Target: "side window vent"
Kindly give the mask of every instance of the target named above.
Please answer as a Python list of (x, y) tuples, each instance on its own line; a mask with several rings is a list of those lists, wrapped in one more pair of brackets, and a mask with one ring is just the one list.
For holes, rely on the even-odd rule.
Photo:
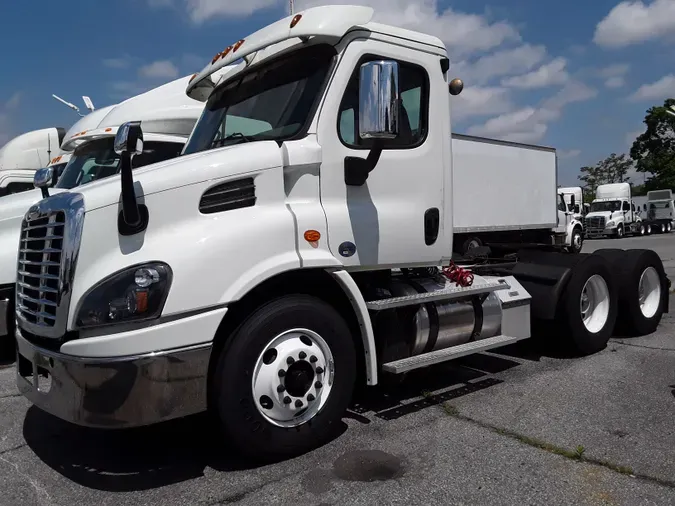
[(209, 189), (202, 195), (199, 206), (199, 211), (204, 214), (210, 214), (223, 212), (236, 209), (255, 206), (256, 201), (255, 190), (255, 186), (253, 178), (246, 178), (241, 180), (231, 181), (214, 186)]

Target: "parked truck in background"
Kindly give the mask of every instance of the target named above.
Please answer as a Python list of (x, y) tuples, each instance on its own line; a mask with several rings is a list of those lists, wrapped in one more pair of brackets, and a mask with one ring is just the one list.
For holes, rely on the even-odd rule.
[[(39, 171), (36, 175), (47, 187), (43, 190), (36, 189), (7, 197), (0, 201), (0, 355), (13, 354), (13, 322), (17, 253), (22, 219), (29, 207), (43, 198), (42, 190), (54, 194), (75, 188), (119, 173), (120, 156), (113, 149), (114, 137), (120, 125), (131, 119), (142, 121), (147, 134), (143, 153), (133, 159), (135, 168), (178, 156), (203, 109), (203, 103), (189, 97), (184, 93), (190, 76), (178, 79), (113, 106), (98, 109), (81, 119), (67, 132), (61, 147), (65, 154), (52, 160), (52, 166)], [(70, 157), (67, 166), (57, 172), (53, 169), (64, 161), (65, 157)]]
[(675, 207), (671, 190), (667, 189), (661, 190), (648, 191), (644, 218), (643, 222), (650, 232), (663, 233), (671, 233), (673, 226), (673, 221), (675, 218)]
[[(357, 381), (373, 386), (392, 376), (531, 337), (531, 321), (552, 324), (548, 338), (560, 338), (577, 353), (588, 354), (602, 350), (618, 324), (637, 335), (655, 330), (668, 306), (668, 281), (658, 255), (648, 250), (571, 255), (532, 250), (520, 252), (516, 262), (452, 265), (455, 199), (462, 191), (462, 178), (455, 178), (449, 96), (461, 93), (461, 80), (448, 80), (450, 65), (445, 45), (436, 37), (372, 22), (373, 9), (355, 6), (325, 6), (306, 10), (274, 23), (222, 50), (188, 84), (187, 94), (207, 103), (181, 157), (131, 171), (133, 159), (143, 153), (145, 138), (139, 122), (126, 123), (116, 132), (115, 149), (121, 158), (121, 174), (48, 197), (30, 208), (21, 225), (16, 302), (17, 386), (32, 403), (58, 417), (85, 426), (116, 428), (141, 426), (210, 409), (227, 439), (252, 458), (265, 459), (298, 455), (326, 441), (339, 426)], [(215, 86), (211, 74), (237, 61), (236, 67)], [(505, 208), (520, 206), (520, 193), (500, 195)], [(480, 197), (479, 188), (494, 182), (480, 180), (463, 189)], [(476, 197), (470, 204), (478, 215), (486, 203)], [(556, 195), (554, 179), (546, 191)]]
[(597, 186), (596, 197), (592, 202), (589, 210), (584, 219), (584, 233), (587, 238), (594, 238), (607, 236), (617, 238), (621, 238), (628, 234), (633, 235), (643, 235), (647, 234), (647, 229), (640, 216), (640, 211), (631, 199), (631, 187), (629, 183), (614, 183)]
[[(555, 245), (576, 252), (580, 251), (583, 236), (581, 222), (570, 214), (566, 206), (561, 207), (559, 197), (555, 190), (557, 183), (557, 165), (555, 149), (547, 147), (484, 138), (452, 133), (453, 188), (453, 246), (456, 253), (464, 256), (471, 250), (486, 245), (497, 251), (508, 252), (527, 245)], [(506, 205), (509, 196), (517, 196), (519, 205)]]
[(583, 206), (583, 191), (581, 187), (558, 187), (558, 194), (563, 196), (563, 199), (569, 211), (575, 214), (575, 219), (582, 220), (585, 213)]
[(61, 154), (59, 146), (60, 146), (66, 133), (65, 129), (58, 127), (54, 127), (27, 132), (12, 139), (0, 148), (0, 197), (28, 190), (33, 188), (33, 179), (37, 169), (47, 166), (52, 158)]

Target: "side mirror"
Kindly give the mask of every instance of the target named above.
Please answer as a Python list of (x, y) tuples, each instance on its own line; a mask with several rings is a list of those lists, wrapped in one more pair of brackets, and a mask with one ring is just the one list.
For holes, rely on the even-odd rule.
[(114, 151), (120, 155), (120, 169), (122, 210), (118, 219), (118, 230), (121, 235), (132, 235), (145, 230), (148, 222), (147, 207), (138, 205), (134, 187), (132, 168), (132, 156), (143, 152), (143, 135), (140, 122), (135, 122), (127, 122), (120, 126), (114, 140)]
[(572, 195), (570, 197), (570, 206), (573, 210), (575, 207), (575, 197), (576, 196)]
[(127, 122), (120, 126), (114, 140), (114, 149), (116, 153), (120, 155), (126, 153), (130, 155), (137, 154), (142, 154), (143, 150), (143, 134), (140, 122), (136, 121), (137, 122)]
[(399, 132), (399, 67), (397, 62), (386, 60), (367, 62), (361, 65), (360, 69), (359, 92), (359, 135), (361, 139), (393, 139), (397, 137)]
[(49, 197), (48, 188), (53, 186), (55, 182), (55, 176), (54, 169), (50, 167), (38, 169), (34, 176), (34, 186), (41, 189), (43, 198)]

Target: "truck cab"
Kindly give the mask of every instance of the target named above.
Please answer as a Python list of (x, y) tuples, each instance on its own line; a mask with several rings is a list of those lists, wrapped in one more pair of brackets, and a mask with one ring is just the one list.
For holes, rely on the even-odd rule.
[(572, 253), (579, 253), (583, 246), (584, 235), (583, 224), (581, 214), (574, 211), (580, 209), (580, 204), (576, 201), (577, 195), (571, 194), (569, 199), (565, 199), (565, 194), (558, 190), (558, 223), (553, 232), (563, 235), (566, 249)]
[(584, 218), (586, 238), (591, 238), (607, 236), (617, 238), (623, 238), (626, 234), (637, 235), (644, 235), (646, 231), (638, 210), (631, 198), (631, 188), (629, 183), (615, 183), (597, 186), (596, 197), (590, 205), (589, 211)]
[(52, 158), (60, 154), (60, 146), (66, 133), (64, 128), (48, 128), (25, 133), (14, 138), (5, 144), (0, 150), (0, 197), (32, 189), (35, 172), (40, 168), (47, 166)]

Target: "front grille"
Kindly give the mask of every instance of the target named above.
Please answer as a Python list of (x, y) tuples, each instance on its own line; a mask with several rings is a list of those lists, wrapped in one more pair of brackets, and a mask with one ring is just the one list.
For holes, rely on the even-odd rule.
[(605, 217), (590, 217), (585, 219), (585, 224), (584, 222), (585, 227), (589, 232), (598, 231), (604, 231), (606, 222)]
[(22, 225), (19, 250), (17, 280), (17, 311), (27, 322), (42, 326), (53, 327), (57, 317), (57, 308), (60, 302), (60, 285), (63, 243), (66, 217), (64, 211), (57, 211), (31, 220), (25, 219)]
[(59, 193), (41, 201), (30, 208), (22, 222), (18, 254), (15, 305), (16, 320), (20, 330), (26, 335), (32, 335), (39, 339), (61, 339), (66, 334), (73, 279), (79, 251), (85, 213), (83, 195), (76, 193), (65, 192)]

